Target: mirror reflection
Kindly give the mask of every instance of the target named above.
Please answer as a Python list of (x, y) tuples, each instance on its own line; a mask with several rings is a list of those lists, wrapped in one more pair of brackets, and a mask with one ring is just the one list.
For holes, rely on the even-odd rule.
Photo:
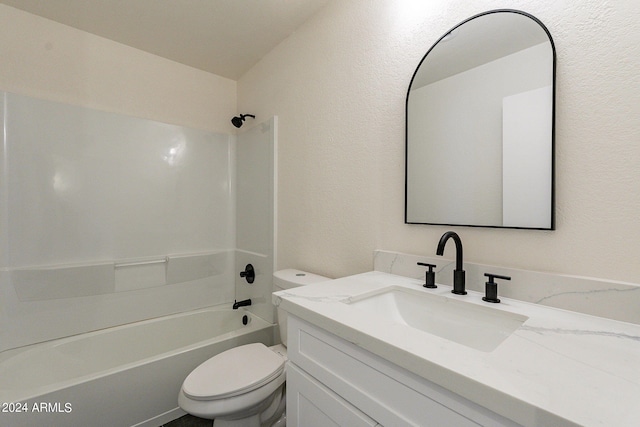
[(415, 72), (408, 91), (406, 109), (406, 192), (405, 223), (413, 223), (544, 229), (553, 229), (553, 133), (555, 53), (552, 40), (546, 28), (534, 17), (519, 11), (501, 10), (484, 13), (470, 18), (449, 31), (428, 51)]

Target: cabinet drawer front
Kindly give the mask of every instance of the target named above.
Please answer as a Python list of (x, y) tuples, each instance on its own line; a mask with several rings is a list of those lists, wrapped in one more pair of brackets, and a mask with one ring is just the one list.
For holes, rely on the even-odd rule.
[(317, 381), (291, 364), (287, 368), (287, 424), (291, 427), (374, 427), (379, 424), (354, 407)]
[(290, 315), (288, 330), (289, 345), (288, 354), (290, 362), (301, 368), (350, 403), (385, 426), (442, 426), (471, 427), (480, 425), (495, 426), (514, 426), (513, 423), (443, 388), (416, 376), (342, 339)]

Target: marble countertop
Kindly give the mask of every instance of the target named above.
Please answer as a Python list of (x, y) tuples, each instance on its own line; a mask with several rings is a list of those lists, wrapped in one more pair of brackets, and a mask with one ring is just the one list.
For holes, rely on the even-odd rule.
[[(420, 280), (379, 272), (369, 272), (335, 280), (273, 293), (273, 303), (287, 312), (320, 327), (417, 375), (444, 387), (467, 399), (525, 426), (640, 426), (640, 326), (501, 297), (501, 304), (489, 304), (481, 300), (483, 294), (471, 291), (465, 296), (452, 295), (450, 286), (440, 285), (434, 290), (422, 288)], [(496, 348), (489, 352), (480, 351), (385, 319), (382, 313), (378, 318), (360, 315), (343, 300), (391, 285), (411, 288), (527, 316), (528, 320)]]

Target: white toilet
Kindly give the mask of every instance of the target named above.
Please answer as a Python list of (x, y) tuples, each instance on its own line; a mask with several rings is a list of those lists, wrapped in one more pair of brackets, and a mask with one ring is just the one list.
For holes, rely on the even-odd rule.
[[(206, 419), (214, 419), (213, 427), (284, 427), (286, 423), (284, 415), (285, 403), (285, 363), (287, 359), (286, 348), (286, 315), (278, 308), (277, 315), (282, 345), (267, 347), (260, 342), (236, 347), (221, 353), (207, 360), (191, 372), (184, 381), (178, 397), (179, 406), (188, 413)], [(287, 269), (275, 272), (273, 278), (275, 291), (331, 280), (325, 277), (293, 269)]]

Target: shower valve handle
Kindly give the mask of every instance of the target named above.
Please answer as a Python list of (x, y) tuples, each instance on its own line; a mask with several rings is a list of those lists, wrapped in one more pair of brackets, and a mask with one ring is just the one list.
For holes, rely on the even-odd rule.
[(255, 272), (254, 268), (251, 264), (247, 264), (245, 268), (245, 271), (240, 272), (240, 277), (245, 278), (246, 281), (250, 284), (254, 283), (255, 277)]

